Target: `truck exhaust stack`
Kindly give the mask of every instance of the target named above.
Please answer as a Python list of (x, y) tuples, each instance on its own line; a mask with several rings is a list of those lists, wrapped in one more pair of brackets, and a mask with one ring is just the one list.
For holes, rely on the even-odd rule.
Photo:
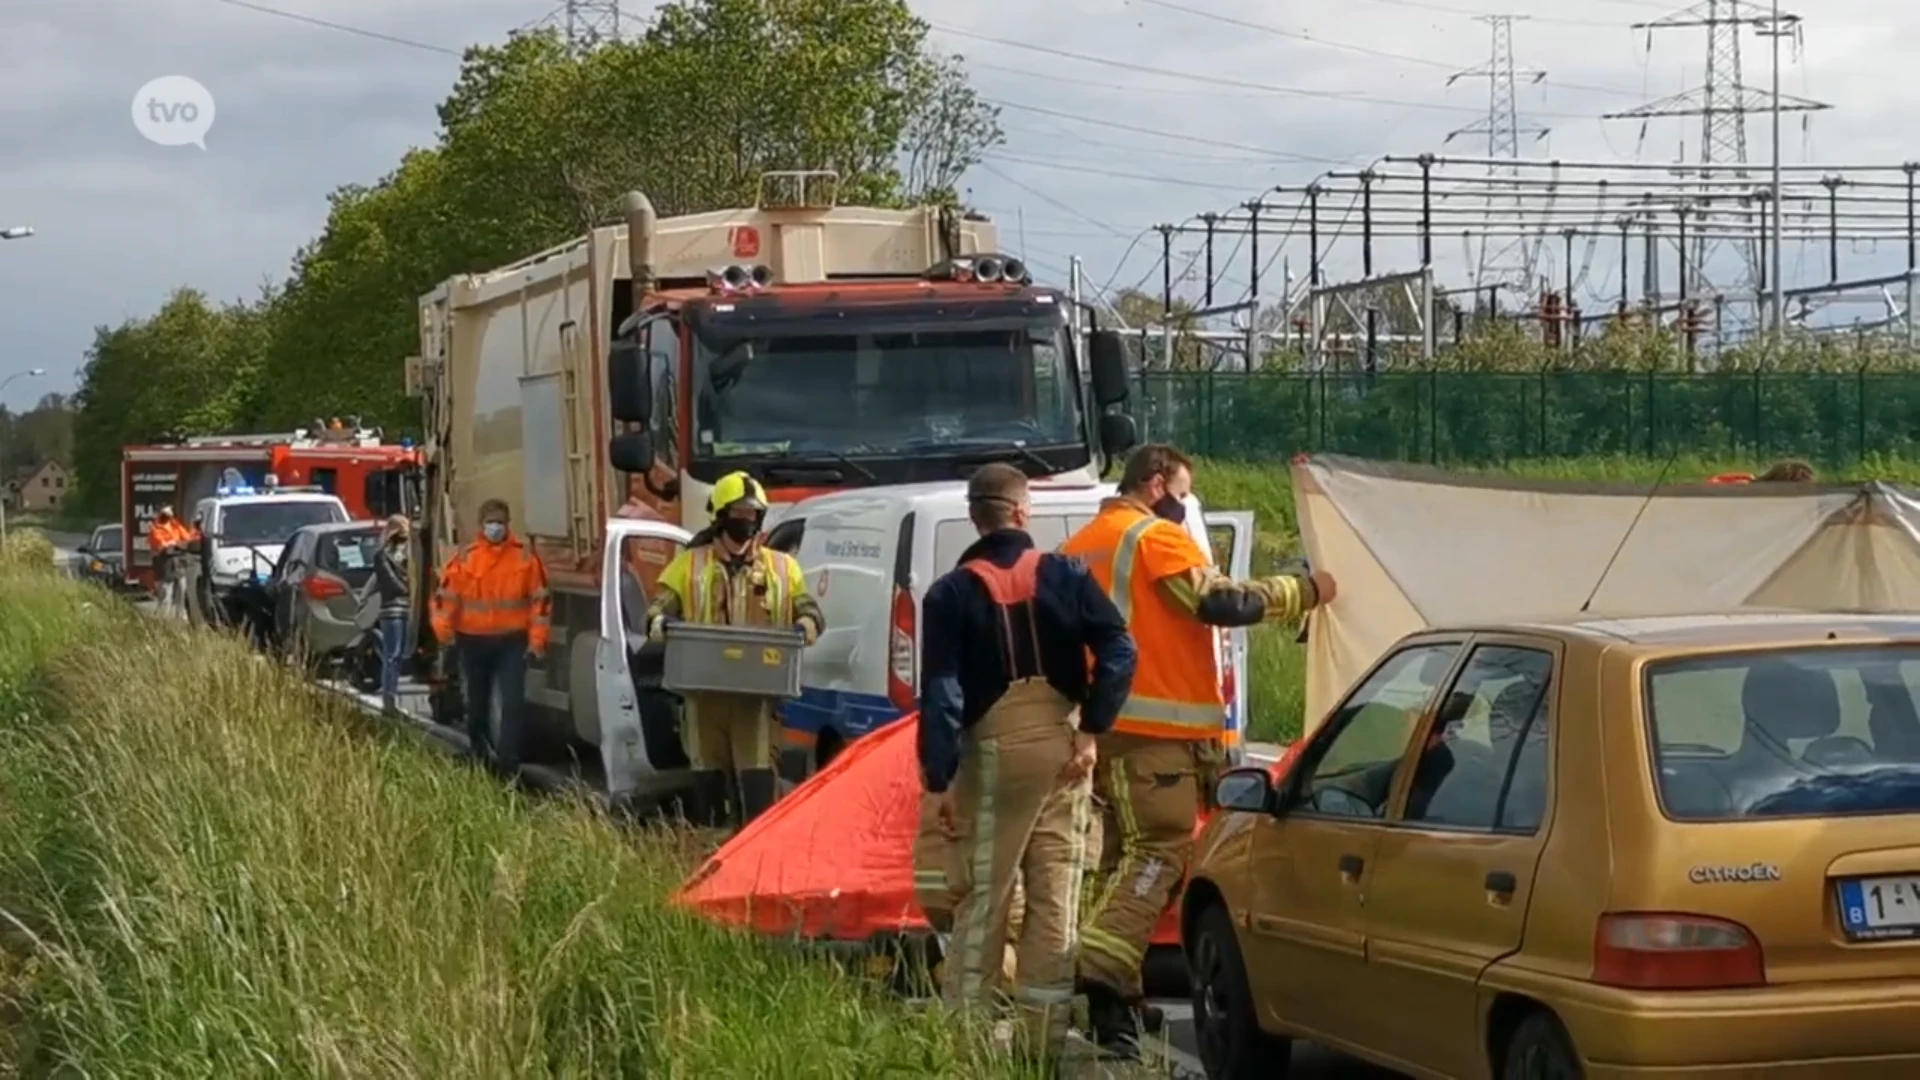
[(642, 192), (635, 190), (627, 193), (623, 198), (623, 214), (628, 230), (628, 251), (633, 305), (632, 310), (637, 313), (643, 310), (645, 297), (652, 289), (656, 279), (652, 248), (656, 230), (657, 216), (653, 204)]

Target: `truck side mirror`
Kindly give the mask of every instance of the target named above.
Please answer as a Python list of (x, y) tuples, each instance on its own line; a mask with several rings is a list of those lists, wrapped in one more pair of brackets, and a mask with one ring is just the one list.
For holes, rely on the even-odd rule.
[(653, 411), (652, 390), (647, 353), (638, 341), (623, 338), (614, 340), (609, 352), (608, 369), (610, 408), (614, 420), (627, 423), (646, 423), (651, 420)]
[(615, 435), (609, 442), (609, 459), (614, 468), (622, 473), (646, 475), (651, 471), (655, 461), (655, 453), (651, 436), (642, 430)]
[(1104, 408), (1124, 404), (1130, 395), (1125, 344), (1120, 333), (1112, 330), (1096, 330), (1089, 334), (1089, 368), (1094, 400), (1099, 407)]
[(1110, 458), (1119, 458), (1137, 445), (1137, 430), (1134, 418), (1122, 412), (1110, 412), (1101, 414), (1098, 423), (1098, 433), (1103, 453)]

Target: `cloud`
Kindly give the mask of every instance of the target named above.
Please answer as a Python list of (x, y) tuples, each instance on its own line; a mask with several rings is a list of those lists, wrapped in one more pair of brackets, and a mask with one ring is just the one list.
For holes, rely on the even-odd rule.
[[(38, 365), (54, 372), (42, 385), (12, 384), (7, 402), (27, 405), (47, 389), (68, 389), (94, 326), (148, 313), (181, 283), (224, 297), (249, 296), (322, 226), (329, 190), (384, 175), (408, 147), (432, 142), (435, 107), (457, 74), (457, 56), (333, 30), (215, 0), (146, 0), (101, 19), (97, 5), (51, 4), (0, 18), (0, 225), (33, 224), (39, 236), (0, 244), (0, 303), (9, 331), (0, 377)], [(1009, 145), (965, 184), (1044, 273), (1059, 278), (1070, 255), (1083, 257), (1091, 280), (1157, 284), (1158, 239), (1132, 242), (1144, 228), (1235, 205), (1275, 185), (1300, 186), (1336, 161), (1360, 165), (1384, 153), (1479, 152), (1470, 135), (1445, 143), (1447, 132), (1485, 120), (1487, 80), (1446, 76), (1487, 62), (1492, 28), (1469, 17), (1486, 0), (1299, 0), (1282, 8), (1251, 0), (973, 0), (964, 4), (915, 0), (939, 47), (966, 55), (980, 91), (1003, 104)], [(1549, 141), (1526, 150), (1571, 159), (1667, 160), (1699, 149), (1698, 119), (1637, 124), (1594, 117), (1698, 83), (1705, 58), (1704, 30), (1633, 32), (1627, 24), (1667, 12), (1652, 0), (1601, 0), (1577, 6), (1530, 0), (1512, 35), (1519, 66), (1546, 69), (1546, 82), (1520, 88), (1518, 108), (1554, 129)], [(1853, 164), (1920, 156), (1901, 136), (1920, 86), (1903, 77), (1920, 37), (1920, 10), (1880, 0), (1826, 0), (1807, 26), (1805, 56), (1786, 71), (1785, 90), (1835, 102), (1803, 140), (1796, 117), (1788, 127), (1787, 156)], [(272, 6), (454, 51), (549, 16), (556, 0), (278, 0)], [(142, 83), (161, 74), (187, 74), (208, 85), (220, 107), (206, 150), (150, 146), (131, 130), (128, 101)], [(1748, 35), (1743, 60), (1748, 83), (1767, 85), (1765, 43)], [(1358, 272), (1353, 225), (1326, 269), (1334, 276)], [(1217, 253), (1234, 290), (1246, 279), (1245, 256), (1225, 241)], [(1395, 267), (1417, 257), (1411, 239), (1381, 241)], [(1592, 280), (1618, 276), (1612, 246), (1600, 244)], [(1766, 156), (1766, 122), (1756, 117), (1748, 137), (1751, 156)], [(1449, 272), (1460, 271), (1458, 238), (1440, 244)], [(1282, 257), (1301, 271), (1305, 241), (1293, 240)], [(1818, 252), (1801, 256), (1812, 276), (1825, 270)]]

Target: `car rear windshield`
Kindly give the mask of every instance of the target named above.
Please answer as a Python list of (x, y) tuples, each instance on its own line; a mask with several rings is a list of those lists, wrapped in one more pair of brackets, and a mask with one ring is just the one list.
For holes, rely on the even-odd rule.
[(1920, 646), (1891, 645), (1746, 652), (1655, 664), (1647, 671), (1646, 704), (1657, 786), (1666, 814), (1678, 820), (1727, 820), (1795, 816), (1887, 815), (1920, 812)]
[(380, 546), (379, 529), (365, 529), (323, 534), (318, 540), (318, 561), (320, 568), (336, 574), (356, 584), (369, 580), (373, 573), (374, 561)]

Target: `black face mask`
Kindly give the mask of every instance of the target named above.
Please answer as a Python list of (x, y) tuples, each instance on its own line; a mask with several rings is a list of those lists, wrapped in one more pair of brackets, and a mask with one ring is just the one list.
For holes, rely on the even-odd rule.
[(1186, 506), (1182, 500), (1170, 494), (1166, 494), (1156, 501), (1151, 508), (1155, 515), (1174, 524), (1184, 524), (1186, 517)]
[(737, 544), (748, 543), (758, 532), (758, 522), (752, 519), (730, 517), (722, 520), (720, 530), (725, 537)]

